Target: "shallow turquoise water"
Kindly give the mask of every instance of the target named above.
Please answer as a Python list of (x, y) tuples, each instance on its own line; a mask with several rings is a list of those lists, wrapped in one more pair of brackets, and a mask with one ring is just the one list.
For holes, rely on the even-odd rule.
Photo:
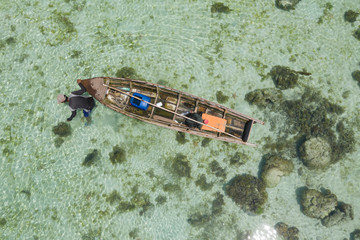
[[(0, 4), (0, 75), (2, 83), (0, 90), (0, 129), (1, 153), (0, 217), (7, 222), (0, 226), (0, 239), (241, 239), (242, 232), (253, 231), (252, 239), (277, 239), (272, 229), (277, 222), (282, 221), (299, 229), (301, 239), (338, 239), (349, 238), (350, 233), (360, 225), (359, 206), (360, 192), (357, 181), (359, 174), (359, 97), (360, 89), (351, 76), (351, 72), (360, 68), (359, 63), (360, 42), (351, 35), (359, 24), (359, 20), (353, 24), (345, 23), (343, 17), (344, 11), (358, 7), (355, 1), (334, 1), (330, 10), (324, 0), (301, 1), (295, 11), (287, 12), (277, 9), (272, 1), (224, 1), (233, 10), (228, 14), (211, 14), (212, 1), (13, 1), (3, 0)], [(290, 123), (278, 113), (264, 112), (244, 101), (245, 94), (258, 88), (274, 87), (273, 81), (266, 75), (274, 65), (283, 65), (299, 70), (304, 69), (312, 73), (312, 77), (301, 77), (299, 87), (282, 92), (289, 98), (298, 98), (305, 90), (306, 86), (320, 91), (323, 96), (345, 108), (343, 116), (355, 130), (356, 150), (323, 172), (304, 171), (302, 175), (297, 174), (302, 164), (296, 157), (292, 159), (295, 165), (294, 172), (273, 189), (267, 189), (269, 196), (263, 215), (249, 217), (224, 194), (223, 185), (237, 174), (249, 173), (257, 177), (261, 157), (270, 151), (264, 146), (267, 141), (277, 142), (277, 136), (273, 130)], [(80, 113), (71, 123), (72, 133), (59, 148), (51, 128), (71, 115), (67, 107), (56, 104), (56, 94), (77, 90), (76, 80), (99, 76), (114, 76), (123, 67), (135, 68), (137, 77), (155, 83), (161, 81), (169, 86), (215, 101), (217, 90), (230, 97), (225, 105), (243, 113), (265, 121), (265, 126), (256, 125), (250, 139), (260, 147), (253, 148), (213, 141), (206, 147), (201, 146), (203, 138), (186, 135), (187, 143), (179, 144), (176, 140), (176, 132), (136, 121), (99, 105), (93, 113), (93, 125), (86, 127)], [(354, 210), (354, 220), (329, 228), (322, 226), (320, 221), (307, 217), (301, 213), (295, 190), (304, 186), (317, 189), (328, 188), (342, 201), (351, 204)], [(197, 226), (192, 225), (187, 221), (193, 213), (209, 214), (217, 192), (223, 194), (225, 203), (220, 214)], [(172, 161), (180, 152), (188, 160), (191, 168), (190, 178), (177, 176)], [(116, 144), (126, 151), (126, 162), (113, 166), (108, 157)], [(94, 149), (99, 149), (101, 157), (90, 167), (81, 166), (84, 159)], [(210, 190), (202, 190), (194, 183), (203, 173), (213, 185)], [(209, 166), (215, 159), (224, 170), (227, 176), (216, 176)], [(135, 208), (124, 212), (117, 207), (122, 202), (135, 202)], [(229, 161), (236, 153), (240, 154), (240, 165), (230, 165)], [(109, 197), (116, 190), (122, 199), (112, 201)], [(165, 197), (166, 203), (158, 203), (159, 196)], [(342, 98), (345, 91), (349, 97)]]

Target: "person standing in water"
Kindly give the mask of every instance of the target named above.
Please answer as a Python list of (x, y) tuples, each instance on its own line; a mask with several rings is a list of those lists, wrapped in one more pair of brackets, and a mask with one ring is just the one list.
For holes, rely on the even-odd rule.
[(78, 109), (83, 109), (83, 114), (87, 121), (87, 125), (91, 123), (91, 119), (90, 114), (92, 110), (95, 106), (95, 102), (92, 96), (82, 96), (82, 94), (86, 92), (86, 91), (85, 87), (81, 84), (81, 80), (76, 80), (79, 85), (81, 89), (76, 91), (74, 91), (68, 96), (67, 96), (63, 94), (59, 94), (57, 97), (58, 104), (63, 103), (68, 103), (71, 111), (72, 112), (71, 116), (67, 119), (67, 121), (71, 121), (76, 115)]

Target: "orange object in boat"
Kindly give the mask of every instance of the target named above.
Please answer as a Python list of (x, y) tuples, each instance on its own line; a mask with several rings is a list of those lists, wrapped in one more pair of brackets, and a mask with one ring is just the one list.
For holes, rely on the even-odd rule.
[(215, 128), (218, 129), (219, 132), (224, 132), (225, 130), (227, 120), (219, 117), (218, 117), (210, 115), (204, 113), (202, 116), (203, 120), (208, 120), (208, 121), (207, 125), (212, 126), (210, 127), (214, 127), (213, 128), (208, 127), (208, 126), (202, 125), (202, 130), (205, 130), (217, 132), (215, 129), (212, 129)]

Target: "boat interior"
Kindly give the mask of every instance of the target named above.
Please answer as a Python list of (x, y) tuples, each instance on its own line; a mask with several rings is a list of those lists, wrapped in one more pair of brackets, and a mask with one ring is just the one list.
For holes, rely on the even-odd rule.
[(253, 121), (242, 117), (228, 111), (228, 109), (222, 109), (217, 106), (192, 96), (170, 89), (156, 85), (146, 84), (130, 80), (112, 79), (106, 79), (106, 85), (110, 86), (107, 92), (106, 97), (108, 103), (116, 105), (117, 109), (139, 117), (139, 119), (148, 119), (169, 125), (170, 124), (186, 128), (184, 115), (191, 111), (199, 114), (203, 116), (208, 116), (211, 120), (207, 126), (203, 126), (201, 131), (215, 132), (219, 136), (225, 132), (239, 138), (246, 142), (249, 136)]

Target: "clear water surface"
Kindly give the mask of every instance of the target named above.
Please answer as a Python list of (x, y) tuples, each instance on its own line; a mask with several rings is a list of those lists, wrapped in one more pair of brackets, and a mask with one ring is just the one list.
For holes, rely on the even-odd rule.
[[(287, 12), (277, 9), (273, 1), (260, 0), (224, 1), (232, 10), (229, 14), (211, 13), (213, 1), (103, 0), (67, 0), (59, 1), (1, 0), (0, 5), (0, 97), (0, 165), (0, 219), (0, 239), (242, 239), (249, 230), (249, 239), (277, 239), (273, 229), (276, 223), (282, 221), (299, 229), (301, 239), (349, 239), (351, 232), (360, 227), (359, 148), (359, 121), (360, 88), (351, 77), (351, 72), (359, 69), (360, 42), (351, 35), (360, 22), (346, 23), (343, 18), (344, 12), (350, 9), (359, 10), (358, 1), (333, 1), (317, 0), (301, 1), (294, 11)], [(307, 170), (296, 156), (291, 158), (296, 169), (276, 187), (267, 190), (269, 196), (262, 215), (250, 216), (241, 210), (224, 192), (224, 185), (237, 174), (247, 173), (258, 176), (261, 157), (272, 151), (266, 144), (280, 141), (281, 127), (292, 123), (278, 112), (262, 111), (244, 100), (245, 94), (259, 88), (274, 88), (274, 83), (267, 74), (275, 64), (313, 73), (311, 77), (300, 77), (298, 87), (282, 92), (290, 99), (296, 99), (309, 88), (320, 92), (321, 96), (343, 107), (345, 111), (341, 116), (355, 133), (355, 150), (325, 171), (315, 172)], [(92, 125), (86, 127), (80, 113), (71, 123), (72, 133), (60, 143), (52, 128), (70, 116), (69, 108), (56, 104), (56, 95), (79, 89), (75, 80), (99, 76), (116, 76), (123, 67), (135, 68), (137, 78), (167, 85), (215, 101), (218, 90), (230, 98), (223, 104), (243, 113), (265, 121), (265, 126), (256, 125), (252, 133), (251, 141), (260, 145), (256, 148), (224, 143), (213, 140), (206, 146), (202, 146), (203, 138), (185, 135), (186, 142), (182, 144), (176, 140), (177, 133), (128, 118), (100, 105), (94, 111)], [(328, 228), (321, 225), (320, 221), (306, 216), (300, 210), (296, 190), (305, 186), (316, 189), (329, 188), (341, 201), (351, 204), (354, 210), (354, 220)], [(173, 163), (179, 157), (186, 159), (191, 169), (190, 177), (179, 177)], [(116, 145), (125, 151), (126, 161), (120, 164), (112, 164), (108, 157)], [(222, 194), (224, 203), (219, 214), (211, 216), (212, 202)], [(83, 160), (96, 149), (99, 155), (92, 166), (82, 166)], [(213, 186), (203, 191), (196, 183), (202, 174)], [(209, 164), (217, 161), (223, 174), (216, 174)], [(188, 219), (197, 214), (205, 217), (192, 225)], [(239, 165), (229, 165), (229, 159), (239, 155)]]

